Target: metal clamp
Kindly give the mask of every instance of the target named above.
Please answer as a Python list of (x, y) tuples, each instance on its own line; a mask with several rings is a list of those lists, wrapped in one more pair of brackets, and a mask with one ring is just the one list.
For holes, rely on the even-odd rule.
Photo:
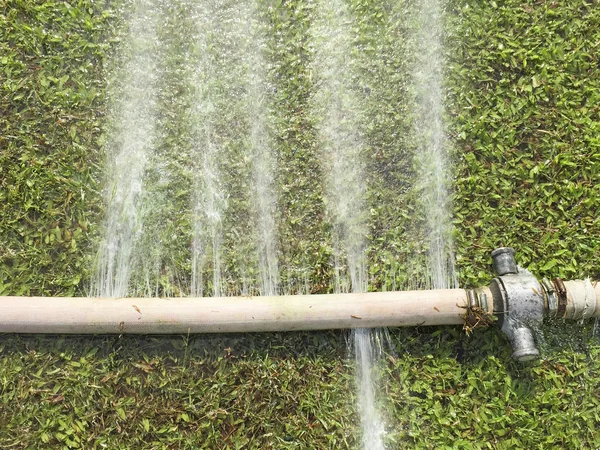
[(567, 294), (567, 290), (562, 279), (558, 278), (553, 280), (555, 290), (558, 295), (558, 300), (556, 317), (561, 318), (565, 316), (568, 299)]
[(544, 292), (546, 316), (553, 319), (557, 317), (558, 313), (558, 299), (555, 288), (554, 284), (548, 280), (549, 279), (544, 278), (541, 283)]

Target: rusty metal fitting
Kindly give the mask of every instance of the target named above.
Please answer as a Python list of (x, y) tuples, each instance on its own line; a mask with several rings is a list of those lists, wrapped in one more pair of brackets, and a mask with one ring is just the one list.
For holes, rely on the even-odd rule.
[(567, 300), (567, 291), (563, 281), (559, 278), (555, 278), (553, 282), (554, 286), (558, 299), (556, 317), (559, 318), (564, 318), (566, 310)]
[(546, 316), (552, 319), (556, 318), (558, 313), (558, 299), (554, 285), (552, 282), (545, 278), (540, 282), (543, 289), (544, 297), (544, 304), (545, 308)]

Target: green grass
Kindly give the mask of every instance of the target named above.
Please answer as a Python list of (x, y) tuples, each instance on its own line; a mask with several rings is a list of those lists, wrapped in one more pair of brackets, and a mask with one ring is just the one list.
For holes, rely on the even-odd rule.
[[(354, 413), (354, 389), (343, 332), (181, 337), (101, 337), (5, 336), (0, 344), (0, 401), (0, 445), (4, 448), (254, 448), (292, 449), (297, 448), (356, 448), (358, 420)], [(555, 346), (543, 361), (528, 366), (512, 362), (505, 340), (493, 331), (479, 331), (471, 338), (454, 328), (431, 329), (392, 330), (393, 346), (381, 367), (390, 448), (540, 448), (596, 448), (600, 443), (597, 432), (600, 395), (597, 379), (600, 363), (600, 347), (580, 338), (578, 345)]]
[[(452, 1), (448, 3), (447, 112), (455, 166), (454, 201), (455, 242), (461, 286), (488, 284), (491, 274), (489, 251), (502, 244), (516, 247), (518, 261), (538, 276), (600, 279), (600, 60), (600, 4), (596, 1)], [(194, 448), (354, 449), (360, 441), (354, 404), (354, 387), (344, 332), (143, 338), (111, 337), (0, 336), (0, 449), (65, 448), (179, 449)], [(106, 80), (121, 24), (116, 10), (99, 1), (0, 0), (0, 295), (84, 295), (103, 206), (99, 192), (106, 109)], [(600, 447), (600, 346), (591, 327), (547, 327), (543, 330), (543, 360), (523, 366), (511, 361), (509, 344), (494, 330), (477, 330), (472, 337), (450, 327), (392, 330), (393, 346), (381, 366), (389, 448), (579, 449)], [(274, 134), (280, 166), (295, 168), (279, 172), (280, 207), (289, 214), (278, 223), (282, 243), (281, 256), (286, 266), (306, 268), (306, 272), (283, 272), (285, 285), (302, 284), (304, 274), (319, 293), (331, 289), (330, 231), (324, 222), (315, 128), (309, 105), (312, 88), (308, 36), (312, 5), (291, 1), (273, 4), (266, 17), (278, 38), (269, 44), (274, 92)], [(407, 108), (407, 69), (404, 15), (411, 3), (351, 1), (364, 51), (361, 68), (372, 76), (367, 143), (374, 156), (369, 169), (369, 202), (371, 209), (371, 285), (392, 287), (389, 274), (405, 270), (408, 258), (424, 250), (404, 240), (414, 206), (410, 170), (393, 172), (411, 151), (410, 125), (400, 112)], [(381, 83), (377, 74), (395, 79), (393, 84)], [(390, 56), (384, 63), (376, 57), (382, 50)], [(175, 72), (169, 90), (179, 82)]]
[(300, 336), (279, 335), (173, 338), (66, 337), (49, 339), (42, 337), (6, 337), (0, 345), (3, 362), (0, 368), (0, 396), (4, 405), (0, 410), (0, 445), (4, 448), (292, 448), (338, 448), (348, 441), (346, 430), (353, 428), (351, 384), (339, 333), (321, 334), (318, 339), (308, 334)]
[(455, 208), (459, 262), (463, 283), (481, 283), (489, 259), (486, 252), (503, 244), (517, 247), (519, 262), (537, 275), (571, 278), (590, 276), (597, 280), (600, 276), (600, 216), (596, 213), (600, 208), (600, 118), (598, 106), (600, 98), (600, 64), (597, 48), (600, 41), (600, 5), (596, 2), (573, 1), (569, 2), (504, 2), (498, 7), (482, 2), (456, 2), (458, 32), (454, 34), (449, 75), (451, 122), (458, 151)]
[(65, 2), (0, 1), (0, 166), (2, 170), (0, 178), (0, 292), (21, 295), (49, 294), (68, 295), (80, 290), (89, 265), (85, 255), (89, 253), (91, 224), (97, 220), (98, 202), (96, 172), (100, 158), (98, 140), (100, 136), (105, 105), (104, 93), (103, 66), (110, 43), (105, 40), (112, 31), (111, 13), (101, 3), (86, 2), (74, 7)]

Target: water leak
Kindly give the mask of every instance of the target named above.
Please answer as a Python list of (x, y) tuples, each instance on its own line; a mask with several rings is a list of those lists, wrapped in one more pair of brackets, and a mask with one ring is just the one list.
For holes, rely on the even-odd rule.
[(416, 164), (419, 175), (417, 179), (421, 205), (426, 221), (427, 238), (429, 250), (428, 265), (431, 279), (430, 287), (437, 289), (457, 286), (457, 279), (454, 267), (454, 259), (452, 239), (451, 204), (449, 192), (451, 181), (449, 146), (444, 124), (443, 85), (444, 56), (443, 45), (444, 30), (443, 13), (443, 0), (422, 0), (416, 4), (415, 24), (413, 35), (416, 59), (413, 70), (413, 88), (416, 106), (416, 111), (414, 124), (417, 142)]
[(367, 450), (384, 450), (385, 423), (379, 410), (380, 399), (378, 397), (379, 376), (378, 369), (385, 350), (391, 348), (389, 335), (386, 329), (372, 329), (358, 328), (351, 331), (351, 338), (356, 368), (357, 400), (361, 423), (362, 439), (362, 449)]
[[(308, 47), (302, 57), (293, 54), (292, 64), (306, 64), (306, 76), (311, 78), (312, 98), (295, 104), (293, 114), (304, 108), (302, 120), (285, 126), (282, 136), (303, 135), (297, 142), (304, 142), (320, 156), (297, 167), (311, 173), (303, 179), (323, 184), (323, 194), (300, 183), (288, 198), (298, 214), (293, 219), (312, 223), (303, 230), (322, 230), (321, 242), (300, 247), (306, 253), (321, 253), (332, 259), (333, 277), (326, 262), (318, 266), (327, 281), (311, 279), (313, 267), (307, 267), (305, 256), (296, 254), (288, 261), (283, 260), (279, 232), (287, 211), (278, 211), (278, 201), (286, 188), (277, 177), (282, 165), (281, 143), (274, 138), (272, 129), (287, 121), (273, 114), (272, 105), (277, 88), (271, 77), (270, 47), (280, 36), (265, 24), (261, 3), (252, 1), (233, 3), (198, 0), (129, 1), (128, 33), (123, 40), (111, 111), (111, 129), (107, 144), (106, 225), (99, 248), (97, 270), (92, 286), (92, 295), (117, 297), (129, 295), (171, 296), (273, 295), (284, 291), (309, 293), (316, 291), (364, 292), (368, 290), (368, 254), (371, 234), (369, 193), (372, 188), (367, 167), (376, 152), (377, 142), (369, 142), (367, 114), (381, 114), (376, 109), (361, 58), (360, 26), (349, 3), (342, 0), (312, 0), (309, 6), (311, 19), (304, 38)], [(415, 32), (414, 98), (417, 107), (414, 127), (418, 144), (416, 159), (421, 202), (426, 222), (432, 288), (455, 286), (451, 236), (448, 145), (443, 122), (443, 9), (438, 0), (424, 0), (419, 4)], [(385, 401), (379, 391), (379, 371), (388, 340), (386, 330), (357, 329), (351, 332), (363, 450), (384, 450), (386, 425), (380, 405)], [(410, 165), (407, 151), (390, 151), (386, 173)], [(324, 204), (323, 212), (303, 213), (309, 203)], [(395, 74), (397, 68), (380, 63), (382, 73)], [(309, 151), (298, 154), (298, 160), (311, 158)], [(390, 287), (396, 289), (396, 265)], [(377, 82), (396, 84), (384, 76)], [(301, 238), (317, 240), (311, 232)]]
[(248, 5), (245, 15), (246, 32), (247, 38), (244, 52), (247, 70), (247, 114), (249, 118), (250, 137), (249, 156), (253, 163), (253, 181), (255, 218), (257, 230), (257, 245), (260, 281), (260, 295), (277, 295), (279, 285), (279, 273), (277, 249), (277, 233), (275, 220), (277, 209), (277, 199), (274, 191), (276, 167), (267, 119), (269, 115), (269, 98), (267, 94), (275, 89), (267, 81), (267, 66), (264, 55), (265, 44), (264, 27), (260, 20), (256, 6), (253, 2)]
[[(217, 54), (211, 50), (220, 19), (218, 11), (208, 5), (192, 2), (190, 9), (195, 27), (192, 32), (193, 46), (188, 61), (190, 68), (192, 82), (191, 95), (191, 113), (192, 121), (191, 128), (192, 156), (195, 172), (193, 191), (193, 222), (191, 295), (196, 296), (210, 295), (221, 296), (222, 292), (221, 274), (222, 270), (223, 218), (227, 203), (227, 194), (224, 189), (219, 159), (223, 156), (217, 134), (217, 124), (214, 119), (218, 113), (214, 98), (219, 71), (216, 60)], [(206, 293), (204, 285), (204, 274), (208, 261), (212, 262), (211, 291)]]
[(277, 293), (279, 283), (276, 228), (275, 221), (277, 198), (273, 189), (275, 168), (267, 120), (269, 109), (269, 93), (272, 89), (266, 81), (267, 65), (263, 56), (263, 26), (254, 2), (224, 5), (212, 2), (200, 2), (189, 0), (193, 26), (192, 37), (194, 45), (188, 60), (191, 81), (191, 124), (192, 160), (195, 168), (191, 295), (273, 295)]
[[(363, 140), (363, 104), (360, 92), (355, 88), (361, 84), (356, 73), (354, 53), (353, 28), (354, 19), (346, 4), (339, 0), (317, 2), (314, 9), (317, 13), (312, 31), (314, 50), (314, 70), (318, 88), (314, 100), (314, 106), (319, 116), (318, 130), (320, 139), (323, 165), (326, 178), (326, 206), (329, 219), (332, 225), (335, 279), (334, 292), (367, 292), (366, 245), (367, 225), (366, 208), (365, 146)], [(355, 329), (350, 333), (356, 364), (357, 401), (361, 424), (363, 450), (383, 450), (385, 425), (377, 404), (377, 381), (373, 374), (379, 357), (373, 346), (376, 331), (368, 329)]]
[(137, 240), (143, 228), (140, 212), (140, 199), (142, 195), (144, 170), (153, 148), (156, 131), (156, 107), (158, 44), (156, 36), (160, 16), (158, 6), (152, 2), (134, 1), (129, 23), (129, 30), (122, 49), (124, 65), (119, 83), (113, 88), (111, 112), (113, 118), (111, 131), (106, 145), (108, 166), (105, 196), (107, 207), (104, 233), (98, 250), (94, 281), (91, 287), (91, 296), (120, 297), (127, 295), (132, 267), (132, 258)]
[(355, 70), (356, 61), (353, 57), (352, 18), (344, 1), (321, 1), (315, 6), (318, 13), (313, 26), (314, 56), (314, 66), (318, 87), (314, 100), (314, 106), (320, 118), (318, 126), (323, 165), (326, 179), (326, 206), (329, 219), (333, 227), (333, 241), (335, 260), (335, 290), (361, 292), (366, 291), (366, 276), (365, 257), (367, 226), (366, 213), (365, 152), (362, 128), (363, 123), (362, 112), (364, 110), (360, 94), (356, 88), (359, 84)]

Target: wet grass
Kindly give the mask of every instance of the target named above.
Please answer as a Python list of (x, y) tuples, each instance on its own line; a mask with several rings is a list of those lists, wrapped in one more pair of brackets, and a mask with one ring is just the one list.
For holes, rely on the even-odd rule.
[(339, 332), (319, 334), (277, 334), (244, 336), (152, 337), (109, 337), (5, 336), (0, 345), (0, 396), (3, 405), (0, 409), (0, 448), (336, 448), (347, 447), (352, 441), (349, 431), (354, 428), (352, 410), (352, 381), (346, 366), (344, 341)]
[[(215, 448), (337, 449), (357, 446), (357, 419), (354, 414), (354, 382), (348, 361), (345, 332), (315, 333), (281, 333), (248, 335), (151, 337), (4, 336), (0, 344), (0, 447), (5, 448)], [(479, 331), (469, 338), (453, 327), (392, 330), (392, 346), (382, 364), (383, 404), (388, 423), (388, 448), (594, 448), (600, 444), (597, 432), (600, 394), (596, 376), (600, 368), (600, 344), (590, 344), (582, 333), (577, 346), (565, 341), (561, 349), (554, 346), (542, 361), (526, 365), (510, 362), (510, 351), (503, 338), (493, 330)]]
[[(519, 262), (539, 276), (600, 278), (600, 158), (598, 101), (600, 93), (597, 44), (600, 40), (600, 7), (597, 2), (465, 2), (458, 0), (448, 3), (447, 111), (455, 162), (454, 223), (461, 286), (488, 284), (491, 274), (488, 252), (498, 245), (514, 245)], [(344, 332), (218, 336), (130, 337), (0, 336), (0, 448), (148, 448), (283, 448), (321, 449), (354, 448), (360, 440), (354, 406), (354, 388)], [(0, 295), (84, 295), (101, 208), (99, 185), (105, 109), (105, 73), (120, 24), (117, 13), (101, 2), (0, 0), (0, 169)], [(382, 361), (389, 448), (599, 448), (600, 346), (589, 327), (545, 330), (542, 361), (518, 366), (505, 339), (492, 330), (477, 330), (471, 337), (452, 327), (392, 330), (394, 350)], [(279, 229), (283, 284), (301, 291), (306, 280), (318, 292), (328, 292), (332, 275), (330, 232), (322, 217), (323, 203), (312, 116), (307, 106), (312, 87), (309, 60), (310, 4), (294, 2), (265, 3), (266, 18), (276, 38), (269, 44), (274, 92), (274, 140), (278, 149), (280, 205)], [(407, 227), (419, 228), (407, 159), (411, 152), (410, 127), (404, 117), (407, 83), (404, 44), (395, 46), (407, 30), (401, 19), (410, 1), (394, 8), (389, 2), (352, 2), (352, 11), (361, 18), (356, 33), (364, 33), (364, 72), (372, 75), (367, 109), (372, 119), (366, 138), (373, 155), (369, 168), (371, 286), (389, 288), (409, 285), (410, 258), (427, 250), (405, 239)]]

